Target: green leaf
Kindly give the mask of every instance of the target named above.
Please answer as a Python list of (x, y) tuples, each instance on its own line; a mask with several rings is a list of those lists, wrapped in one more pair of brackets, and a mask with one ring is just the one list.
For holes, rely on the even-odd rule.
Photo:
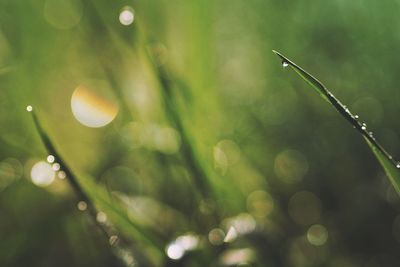
[(335, 108), (364, 138), (379, 162), (382, 166), (397, 192), (400, 194), (400, 178), (399, 163), (393, 160), (393, 157), (385, 150), (371, 133), (367, 131), (366, 125), (359, 122), (357, 116), (353, 115), (348, 108), (341, 103), (321, 82), (295, 63), (277, 51), (273, 50), (273, 51), (282, 61), (283, 67), (289, 67), (292, 69), (318, 92), (322, 98)]

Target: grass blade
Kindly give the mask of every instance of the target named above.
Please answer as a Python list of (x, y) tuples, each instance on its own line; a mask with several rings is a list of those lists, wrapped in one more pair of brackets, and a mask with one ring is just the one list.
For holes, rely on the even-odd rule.
[[(106, 212), (107, 215), (111, 220), (121, 231), (117, 236), (121, 241), (117, 245), (112, 247), (113, 252), (121, 261), (120, 251), (126, 251), (125, 253), (130, 253), (125, 248), (127, 242), (126, 238), (128, 235), (130, 240), (139, 241), (153, 248), (153, 252), (158, 252), (160, 255), (163, 254), (163, 245), (164, 241), (150, 229), (146, 229), (145, 226), (139, 224), (132, 221), (133, 216), (128, 217), (122, 205), (114, 199), (111, 199), (108, 193), (102, 188), (96, 184), (92, 178), (85, 175), (81, 175), (77, 176), (69, 167), (55, 147), (53, 143), (43, 128), (36, 114), (31, 106), (27, 106), (27, 111), (31, 113), (34, 124), (39, 135), (48, 153), (54, 156), (59, 164), (62, 166), (62, 170), (66, 173), (66, 177), (77, 197), (79, 201), (84, 201), (87, 205), (88, 214), (91, 218), (94, 224), (97, 225), (108, 241), (116, 232), (106, 224), (101, 223), (96, 219), (99, 209)], [(141, 258), (150, 262), (152, 260), (149, 255), (141, 255)], [(149, 266), (158, 265), (155, 263), (149, 263)], [(119, 262), (115, 262), (116, 266), (120, 266)]]
[(282, 65), (285, 67), (289, 67), (292, 69), (318, 92), (322, 98), (334, 107), (365, 139), (378, 161), (379, 161), (397, 192), (400, 194), (400, 171), (399, 173), (400, 164), (394, 160), (392, 156), (385, 150), (372, 134), (372, 132), (368, 132), (365, 124), (361, 123), (358, 119), (358, 117), (352, 114), (349, 109), (338, 100), (321, 82), (305, 70), (277, 51), (273, 50), (273, 51), (282, 61)]

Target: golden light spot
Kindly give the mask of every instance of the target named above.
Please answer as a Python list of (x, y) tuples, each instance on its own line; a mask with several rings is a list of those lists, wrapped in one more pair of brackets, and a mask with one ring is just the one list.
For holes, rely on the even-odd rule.
[(116, 116), (119, 110), (118, 105), (114, 102), (93, 92), (93, 91), (84, 86), (80, 85), (75, 90), (72, 95), (71, 100), (71, 104), (72, 112), (75, 118), (82, 124), (89, 127), (95, 128), (104, 126), (110, 123)]

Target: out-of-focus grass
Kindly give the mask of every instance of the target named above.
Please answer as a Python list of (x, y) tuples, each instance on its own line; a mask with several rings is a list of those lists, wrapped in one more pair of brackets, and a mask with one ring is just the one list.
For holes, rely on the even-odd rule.
[[(298, 90), (305, 85), (296, 79), (287, 80), (270, 51), (273, 47), (289, 53), (326, 79), (340, 98), (374, 130), (375, 135), (396, 159), (400, 146), (397, 122), (399, 94), (396, 89), (398, 60), (395, 52), (399, 43), (395, 30), (398, 23), (397, 3), (331, 1), (309, 4), (290, 1), (203, 1), (78, 1), (49, 0), (31, 1), (0, 1), (0, 218), (0, 266), (111, 266), (116, 264), (114, 253), (128, 265), (135, 262), (140, 266), (229, 266), (247, 263), (253, 266), (397, 266), (400, 232), (398, 199), (385, 179), (376, 179), (383, 174), (374, 159), (355, 133), (346, 127), (338, 116), (306, 90)], [(79, 199), (64, 179), (56, 178), (50, 185), (41, 187), (32, 183), (31, 171), (37, 162), (46, 160), (47, 154), (25, 109), (28, 104), (33, 106), (48, 136), (65, 162), (81, 181), (82, 187), (102, 214), (96, 217), (120, 237), (122, 250), (111, 249), (91, 218), (76, 208)], [(119, 107), (118, 116), (108, 125), (101, 128), (89, 128), (79, 123), (71, 112), (71, 96), (78, 85), (95, 84), (94, 93), (108, 97)], [(131, 229), (134, 222), (158, 237), (161, 251)], [(129, 26), (121, 25), (117, 17), (127, 4), (135, 11), (135, 21)], [(182, 240), (199, 240), (196, 247), (182, 252)], [(229, 233), (231, 242), (219, 243)]]

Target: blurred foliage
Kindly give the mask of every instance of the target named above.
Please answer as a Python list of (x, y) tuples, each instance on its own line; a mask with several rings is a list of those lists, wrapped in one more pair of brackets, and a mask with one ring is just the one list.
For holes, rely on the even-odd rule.
[[(400, 39), (397, 33), (399, 1), (327, 1), (298, 2), (283, 0), (218, 1), (204, 0), (99, 1), (91, 0), (0, 0), (0, 266), (216, 266), (341, 266), (398, 266), (400, 243), (400, 202), (393, 188), (363, 141), (353, 129), (291, 72), (282, 71), (281, 64), (271, 50), (276, 49), (288, 55), (318, 77), (362, 120), (395, 158), (400, 158), (399, 128), (397, 121), (400, 97), (397, 88), (399, 57), (396, 52)], [(57, 151), (56, 160), (61, 166), (46, 164), (50, 151), (46, 151), (30, 114), (25, 109), (31, 104), (45, 133)], [(72, 175), (88, 198), (85, 203), (70, 183)], [(87, 127), (88, 123), (103, 123), (108, 125), (97, 128)]]

